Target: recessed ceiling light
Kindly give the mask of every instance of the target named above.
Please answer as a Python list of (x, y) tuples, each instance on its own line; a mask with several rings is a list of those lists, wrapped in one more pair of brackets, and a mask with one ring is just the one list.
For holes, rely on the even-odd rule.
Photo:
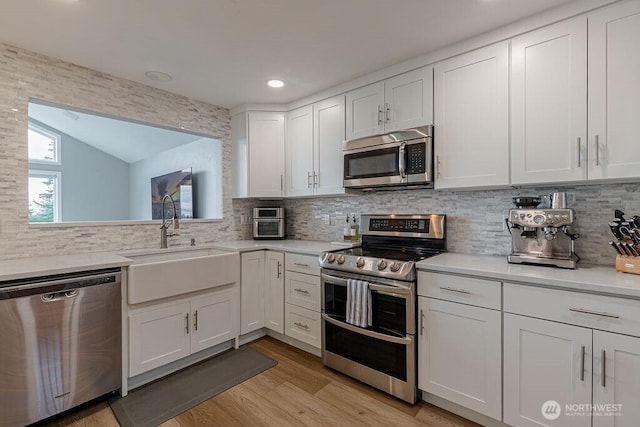
[(172, 76), (166, 73), (158, 71), (146, 71), (145, 76), (149, 79), (158, 82), (167, 82), (173, 80)]
[(267, 85), (273, 88), (280, 88), (284, 86), (285, 84), (282, 80), (274, 79), (267, 81)]
[(11, 111), (16, 112), (20, 111), (16, 108), (11, 108)]

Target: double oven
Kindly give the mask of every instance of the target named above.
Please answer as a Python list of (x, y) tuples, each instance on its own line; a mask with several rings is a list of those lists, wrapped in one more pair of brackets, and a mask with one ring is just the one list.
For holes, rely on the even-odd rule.
[[(321, 254), (322, 350), (323, 364), (362, 381), (408, 402), (415, 403), (417, 396), (417, 353), (416, 332), (417, 286), (415, 262), (441, 252), (445, 250), (444, 226), (445, 216), (439, 215), (362, 215), (362, 247)], [(371, 323), (364, 328), (347, 322), (348, 284), (350, 279), (367, 282), (371, 308)]]

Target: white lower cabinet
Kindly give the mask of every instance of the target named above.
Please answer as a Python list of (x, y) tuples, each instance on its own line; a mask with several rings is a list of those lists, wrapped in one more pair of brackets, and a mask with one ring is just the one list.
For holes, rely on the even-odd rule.
[(285, 291), (285, 334), (291, 337), (317, 348), (321, 348), (321, 324), (320, 313), (321, 305), (320, 298), (321, 288), (320, 271), (317, 257), (313, 256), (296, 254), (286, 254)]
[(265, 255), (265, 305), (264, 309), (265, 317), (264, 325), (269, 329), (273, 330), (279, 333), (284, 333), (284, 254), (280, 252), (267, 251)]
[(129, 376), (132, 377), (175, 361), (194, 353), (235, 338), (238, 333), (238, 306), (237, 286), (216, 290), (205, 294), (129, 311)]
[[(640, 426), (640, 338), (628, 334), (640, 335), (637, 325), (640, 318), (640, 300), (589, 294), (505, 283), (503, 289), (505, 314), (504, 319), (504, 422), (516, 427), (548, 425), (553, 426), (589, 427)], [(543, 413), (543, 405), (549, 401), (558, 402), (557, 419), (551, 419), (555, 414), (548, 409)]]
[(314, 347), (320, 348), (321, 344), (321, 332), (320, 313), (315, 311), (296, 306), (297, 305), (286, 303), (285, 321), (286, 325), (285, 334), (291, 337), (310, 345)]
[[(592, 385), (592, 329), (510, 314), (504, 314), (504, 422), (513, 426), (539, 426), (543, 425), (564, 426), (591, 426), (591, 416), (561, 416), (552, 422), (543, 415), (543, 404), (548, 401), (556, 401), (560, 406), (559, 411), (564, 411), (564, 404), (590, 404)], [(554, 416), (550, 411), (547, 416)]]
[(420, 389), (458, 404), (500, 421), (502, 413), (501, 392), (501, 312), (499, 311), (420, 296), (419, 301), (419, 325), (418, 350), (419, 358), (418, 383)]
[(245, 334), (264, 327), (264, 296), (265, 264), (265, 251), (260, 251), (241, 253), (241, 334)]

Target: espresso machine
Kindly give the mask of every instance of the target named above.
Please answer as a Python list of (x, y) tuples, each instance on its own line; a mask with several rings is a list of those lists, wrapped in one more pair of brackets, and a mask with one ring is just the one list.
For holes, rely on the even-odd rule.
[[(579, 234), (573, 233), (571, 229), (575, 221), (575, 213), (572, 209), (566, 208), (563, 203), (557, 203), (548, 207), (538, 207), (540, 198), (514, 198), (517, 207), (509, 210), (509, 215), (506, 221), (512, 240), (512, 251), (508, 258), (509, 263), (553, 266), (571, 269), (575, 269), (579, 258), (574, 251), (574, 241), (579, 238)], [(523, 201), (529, 203), (517, 203)]]

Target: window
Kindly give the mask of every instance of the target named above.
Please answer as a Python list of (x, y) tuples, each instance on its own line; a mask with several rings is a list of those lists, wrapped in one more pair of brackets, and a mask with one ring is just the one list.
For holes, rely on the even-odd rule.
[(60, 164), (60, 135), (59, 135), (33, 123), (28, 123), (28, 148), (29, 162), (35, 163)]
[(37, 170), (29, 170), (29, 222), (38, 223), (60, 222), (61, 218), (61, 204), (60, 187), (61, 176), (60, 172)]

